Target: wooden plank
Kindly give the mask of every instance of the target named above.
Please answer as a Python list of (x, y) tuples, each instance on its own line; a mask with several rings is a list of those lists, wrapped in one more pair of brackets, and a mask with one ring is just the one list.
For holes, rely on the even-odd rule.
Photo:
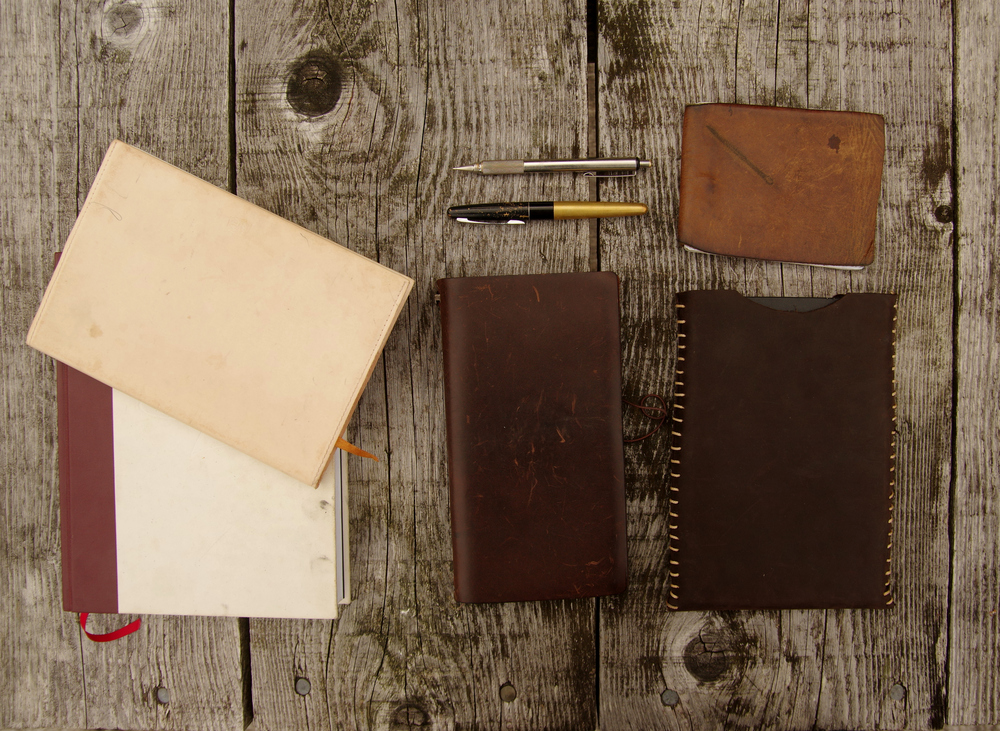
[(952, 19), (950, 6), (929, 0), (900, 7), (819, 8), (810, 21), (809, 103), (829, 108), (856, 109), (881, 113), (886, 121), (886, 154), (874, 265), (850, 277), (853, 291), (895, 291), (899, 294), (896, 334), (897, 424), (897, 483), (894, 526), (893, 585), (895, 608), (887, 612), (830, 612), (823, 666), (824, 683), (817, 720), (820, 726), (858, 728), (935, 728), (945, 723), (949, 538), (948, 533), (951, 454), (953, 256), (952, 225), (934, 218), (938, 206), (951, 203)]
[[(685, 102), (726, 101), (772, 103), (776, 36), (775, 8), (726, 2), (702, 7), (605, 3), (599, 7), (601, 40), (598, 74), (601, 154), (636, 146), (655, 161), (651, 174), (637, 179), (638, 199), (650, 202), (651, 214), (629, 226), (601, 225), (601, 267), (617, 271), (623, 280), (623, 332), (626, 397), (655, 391), (669, 397), (672, 386), (675, 328), (672, 303), (675, 292), (699, 287), (732, 288), (755, 294), (781, 295), (781, 265), (691, 254), (681, 251), (675, 233), (682, 114)], [(630, 592), (620, 600), (601, 601), (601, 724), (610, 728), (717, 728), (748, 725), (779, 728), (810, 727), (814, 719), (823, 625), (808, 613), (668, 613), (666, 575), (668, 434), (633, 445), (626, 468), (629, 485)], [(737, 95), (737, 79), (769, 58), (771, 76), (741, 83), (742, 95)]]
[[(1000, 724), (1000, 677), (995, 669), (1000, 663), (1000, 580), (1000, 503), (998, 499), (998, 446), (1000, 421), (987, 393), (1000, 379), (1000, 320), (996, 293), (1000, 259), (998, 252), (997, 200), (999, 159), (997, 133), (1000, 116), (997, 79), (1000, 74), (1000, 15), (994, 1), (956, 2), (956, 88), (958, 283), (956, 441), (956, 466), (953, 506), (954, 541), (951, 604), (951, 639), (949, 651), (948, 722), (956, 724)], [(947, 219), (948, 210), (938, 213)]]
[[(585, 7), (582, 2), (530, 2), (511, 14), (504, 3), (488, 0), (469, 12), (446, 2), (349, 4), (338, 7), (319, 2), (239, 0), (236, 19), (238, 99), (238, 189), (247, 198), (415, 278), (416, 286), (356, 412), (350, 434), (382, 462), (351, 462), (351, 524), (354, 602), (336, 622), (251, 621), (255, 725), (261, 728), (484, 728), (594, 728), (594, 601), (460, 606), (453, 599), (439, 317), (434, 301), (435, 279), (444, 276), (587, 270), (588, 226), (584, 223), (539, 223), (517, 228), (465, 226), (444, 219), (447, 205), (490, 199), (587, 198), (586, 182), (574, 177), (483, 178), (450, 170), (480, 158), (568, 156), (586, 153)], [(288, 95), (288, 81), (304, 63), (312, 93)], [(295, 675), (309, 675), (309, 695), (295, 695)], [(326, 81), (333, 72), (341, 78), (336, 104)], [(502, 702), (499, 688), (509, 681), (517, 699)]]
[[(674, 353), (673, 294), (691, 288), (734, 288), (745, 293), (829, 296), (844, 291), (897, 291), (900, 295), (897, 371), (900, 421), (895, 576), (896, 609), (886, 612), (811, 612), (667, 613), (665, 490), (667, 440), (641, 443), (631, 455), (630, 546), (632, 589), (624, 599), (601, 602), (601, 724), (617, 728), (754, 726), (772, 728), (869, 728), (938, 727), (943, 723), (944, 651), (947, 639), (949, 428), (951, 372), (951, 251), (948, 227), (934, 220), (934, 207), (950, 199), (947, 129), (950, 119), (950, 14), (931, 2), (891, 12), (868, 6), (824, 8), (806, 2), (747, 2), (692, 6), (608, 2), (600, 5), (599, 114), (602, 155), (640, 144), (642, 153), (655, 157), (653, 174), (636, 181), (652, 210), (646, 220), (601, 226), (601, 265), (624, 276), (625, 303), (626, 391), (669, 393)], [(888, 144), (875, 264), (861, 274), (847, 274), (683, 253), (675, 238), (682, 105), (701, 101), (776, 104), (880, 112), (886, 116)]]
[[(168, 5), (149, 2), (94, 2), (66, 3), (78, 6), (74, 21), (64, 29), (79, 51), (78, 104), (62, 110), (79, 131), (80, 150), (77, 205), (81, 204), (109, 143), (116, 137), (225, 188), (229, 182), (229, 7), (225, 1)], [(239, 621), (235, 619), (146, 616), (141, 631), (121, 641), (99, 645), (83, 640), (82, 653), (86, 684), (87, 726), (98, 728), (244, 728)], [(96, 629), (114, 627), (119, 618), (92, 617)], [(161, 687), (170, 695), (168, 704), (156, 699)]]
[(60, 557), (56, 449), (55, 379), (52, 361), (24, 345), (25, 336), (52, 268), (52, 254), (59, 248), (60, 177), (66, 152), (74, 161), (72, 169), (75, 177), (75, 137), (62, 136), (57, 112), (75, 72), (74, 51), (59, 34), (60, 8), (51, 4), (20, 0), (0, 4), (0, 137), (0, 185), (4, 198), (0, 229), (0, 414), (0, 575), (0, 699), (0, 727), (81, 726), (86, 723), (79, 635), (72, 615), (61, 612)]

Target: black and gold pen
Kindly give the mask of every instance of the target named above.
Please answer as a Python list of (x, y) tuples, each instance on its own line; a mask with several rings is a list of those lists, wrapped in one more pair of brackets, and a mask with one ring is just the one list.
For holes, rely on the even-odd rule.
[(496, 203), (453, 206), (447, 210), (447, 215), (463, 223), (508, 224), (523, 224), (530, 220), (555, 220), (597, 218), (640, 215), (648, 212), (645, 204), (630, 202), (578, 201), (541, 201), (531, 202)]

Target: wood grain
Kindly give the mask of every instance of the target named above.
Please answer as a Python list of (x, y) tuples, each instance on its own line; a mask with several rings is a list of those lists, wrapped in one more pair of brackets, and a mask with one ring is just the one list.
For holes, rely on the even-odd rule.
[[(818, 724), (828, 727), (877, 728), (934, 728), (945, 723), (948, 578), (948, 511), (951, 474), (953, 246), (951, 225), (935, 219), (935, 208), (952, 201), (950, 124), (952, 119), (951, 10), (931, 1), (900, 8), (866, 8), (854, 13), (821, 9), (810, 34), (818, 49), (810, 54), (810, 101), (815, 104), (883, 113), (886, 123), (886, 158), (874, 264), (851, 277), (851, 290), (894, 291), (899, 294), (896, 342), (897, 415), (897, 479), (893, 560), (895, 609), (884, 613), (829, 613)], [(903, 695), (897, 701), (892, 691), (902, 685)]]
[[(60, 110), (77, 132), (80, 151), (74, 203), (80, 206), (109, 143), (117, 137), (207, 180), (227, 188), (229, 173), (229, 9), (227, 3), (167, 4), (142, 0), (135, 2), (77, 2), (74, 20), (63, 29), (78, 52), (78, 104)], [(237, 619), (146, 616), (140, 632), (121, 641), (100, 645), (83, 640), (82, 656), (86, 687), (87, 726), (101, 728), (242, 728), (244, 721), (239, 628)], [(118, 626), (119, 618), (91, 617), (95, 628)], [(158, 703), (155, 691), (161, 686), (171, 693), (169, 704)]]
[(57, 226), (61, 204), (59, 178), (67, 150), (74, 159), (75, 140), (61, 139), (57, 107), (66, 101), (62, 73), (73, 71), (72, 57), (59, 34), (60, 9), (51, 5), (22, 0), (0, 4), (0, 137), (0, 189), (4, 198), (0, 215), (0, 502), (0, 691), (0, 727), (86, 724), (79, 634), (72, 615), (61, 612), (61, 597), (56, 445), (55, 375), (52, 361), (24, 345), (26, 333), (52, 268), (52, 255), (59, 245)]
[[(453, 172), (451, 167), (484, 159), (581, 155), (586, 151), (585, 9), (582, 2), (530, 2), (513, 14), (500, 2), (478, 3), (474, 12), (447, 2), (326, 5), (319, 2), (237, 2), (238, 188), (243, 196), (414, 278), (416, 286), (359, 405), (350, 432), (358, 444), (381, 458), (378, 464), (358, 459), (351, 462), (351, 524), (354, 603), (333, 623), (251, 621), (255, 724), (263, 728), (582, 728), (595, 726), (593, 601), (490, 606), (458, 605), (453, 598), (439, 316), (434, 300), (437, 277), (587, 269), (589, 252), (587, 223), (557, 221), (507, 229), (456, 224), (443, 216), (447, 205), (485, 200), (587, 198), (584, 180), (566, 176), (484, 177)], [(288, 94), (288, 80), (311, 58), (314, 99)], [(329, 112), (319, 113), (331, 82), (323, 69), (340, 69), (340, 97)], [(293, 694), (294, 674), (308, 673), (312, 689), (307, 697)], [(503, 703), (499, 687), (509, 681), (517, 698)]]
[[(244, 723), (244, 661), (238, 620), (145, 617), (142, 633), (104, 647), (88, 642), (60, 606), (54, 376), (51, 362), (22, 344), (50, 270), (110, 139), (119, 137), (416, 278), (416, 288), (354, 418), (350, 434), (383, 462), (352, 461), (352, 540), (355, 602), (336, 623), (254, 620), (249, 626), (256, 728), (603, 728), (915, 728), (1000, 723), (996, 443), (1000, 435), (989, 388), (1000, 372), (996, 297), (997, 81), (1000, 59), (996, 11), (988, 0), (956, 4), (934, 2), (824, 5), (806, 0), (723, 0), (711, 3), (599, 0), (598, 154), (647, 156), (655, 166), (632, 181), (601, 182), (601, 199), (643, 199), (652, 211), (640, 219), (601, 222), (599, 264), (621, 275), (626, 396), (669, 392), (674, 355), (673, 294), (694, 287), (732, 287), (749, 294), (826, 296), (845, 291), (898, 291), (899, 480), (894, 588), (897, 607), (889, 612), (666, 613), (664, 437), (629, 446), (630, 591), (599, 603), (599, 647), (595, 647), (594, 601), (497, 606), (457, 605), (453, 599), (438, 313), (432, 299), (436, 277), (588, 269), (587, 224), (539, 223), (515, 231), (454, 225), (442, 216), (447, 205), (487, 198), (589, 198), (585, 181), (574, 177), (478, 178), (449, 170), (480, 158), (576, 156), (587, 151), (584, 2), (532, 0), (513, 12), (501, 3), (238, 1), (232, 19), (228, 3), (72, 0), (40, 4), (16, 0), (0, 5), (0, 188), (0, 407), (0, 562), (4, 589), (0, 617), (0, 727), (239, 728)], [(682, 106), (704, 100), (879, 112), (886, 116), (887, 152), (874, 265), (859, 274), (688, 254), (675, 241)], [(959, 157), (952, 203), (952, 93)], [(236, 105), (229, 110), (230, 53), (236, 60)], [(92, 630), (111, 630), (118, 617), (91, 617)], [(954, 551), (948, 552), (948, 505), (951, 480)], [(288, 98), (288, 80), (298, 70), (303, 92)], [(518, 697), (508, 704), (498, 692), (509, 681)], [(168, 706), (154, 700), (160, 685), (172, 692)], [(336, 96), (324, 77), (334, 67), (340, 94)], [(230, 123), (236, 126), (237, 157), (230, 158)], [(302, 676), (312, 684), (304, 697), (293, 688)]]
[[(984, 1), (956, 3), (956, 89), (958, 281), (956, 443), (953, 509), (954, 540), (951, 603), (951, 639), (949, 651), (949, 724), (1000, 723), (1000, 623), (997, 613), (1000, 608), (1000, 543), (998, 489), (1000, 422), (990, 393), (1000, 378), (1000, 304), (996, 298), (999, 271), (997, 214), (1000, 106), (997, 78), (1000, 73), (1000, 18), (995, 2)], [(938, 214), (946, 219), (951, 211), (941, 210)]]
[[(940, 727), (944, 720), (944, 650), (947, 640), (949, 429), (951, 394), (951, 247), (948, 229), (932, 217), (936, 205), (950, 198), (948, 126), (950, 119), (950, 15), (932, 2), (890, 12), (867, 7), (822, 8), (807, 2), (741, 2), (693, 6), (607, 2), (600, 4), (601, 42), (598, 72), (601, 154), (640, 142), (659, 165), (637, 183), (653, 214), (635, 223), (601, 225), (601, 262), (623, 276), (626, 389), (669, 393), (674, 354), (673, 293), (693, 288), (734, 288), (749, 295), (832, 295), (847, 291), (896, 291), (900, 295), (897, 369), (900, 423), (895, 578), (896, 609), (886, 612), (666, 613), (665, 440), (642, 443), (629, 460), (631, 590), (622, 600), (602, 601), (601, 722), (615, 728), (683, 727), (850, 728)], [(886, 116), (888, 143), (875, 263), (862, 273), (848, 274), (795, 266), (689, 254), (680, 250), (675, 233), (680, 127), (684, 104), (709, 101), (785, 105), (878, 112)], [(888, 695), (897, 682), (906, 688), (901, 701)]]

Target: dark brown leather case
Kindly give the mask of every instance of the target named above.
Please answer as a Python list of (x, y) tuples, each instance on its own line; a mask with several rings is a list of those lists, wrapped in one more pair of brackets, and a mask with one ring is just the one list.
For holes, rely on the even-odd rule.
[(456, 600), (463, 602), (497, 602), (588, 597), (622, 592), (627, 583), (618, 281), (614, 273), (584, 273), (448, 279), (438, 280), (442, 321), (455, 589)]
[(671, 609), (711, 610), (744, 609), (873, 608), (891, 605), (891, 554), (895, 476), (895, 417), (894, 360), (895, 294), (848, 294), (821, 308), (805, 312), (775, 310), (730, 291), (695, 291), (678, 294), (678, 352), (669, 494), (670, 539), (667, 554)]
[(682, 243), (703, 252), (788, 262), (855, 267), (873, 262), (876, 219), (884, 154), (884, 120), (879, 114), (718, 104), (687, 106), (684, 116), (678, 223), (678, 238)]

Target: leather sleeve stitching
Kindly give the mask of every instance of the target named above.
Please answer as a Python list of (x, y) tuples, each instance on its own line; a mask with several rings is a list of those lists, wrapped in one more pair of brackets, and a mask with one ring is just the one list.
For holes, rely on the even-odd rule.
[(678, 528), (680, 497), (680, 492), (677, 481), (680, 476), (681, 463), (680, 459), (681, 447), (680, 443), (684, 405), (678, 402), (686, 395), (681, 389), (685, 387), (683, 382), (685, 357), (683, 353), (686, 349), (684, 342), (686, 334), (680, 331), (687, 321), (681, 317), (685, 305), (676, 302), (678, 330), (677, 361), (675, 372), (673, 407), (671, 432), (672, 438), (670, 449), (669, 471), (670, 477), (668, 495), (668, 556), (669, 598), (666, 606), (673, 611), (679, 609), (680, 573)]

